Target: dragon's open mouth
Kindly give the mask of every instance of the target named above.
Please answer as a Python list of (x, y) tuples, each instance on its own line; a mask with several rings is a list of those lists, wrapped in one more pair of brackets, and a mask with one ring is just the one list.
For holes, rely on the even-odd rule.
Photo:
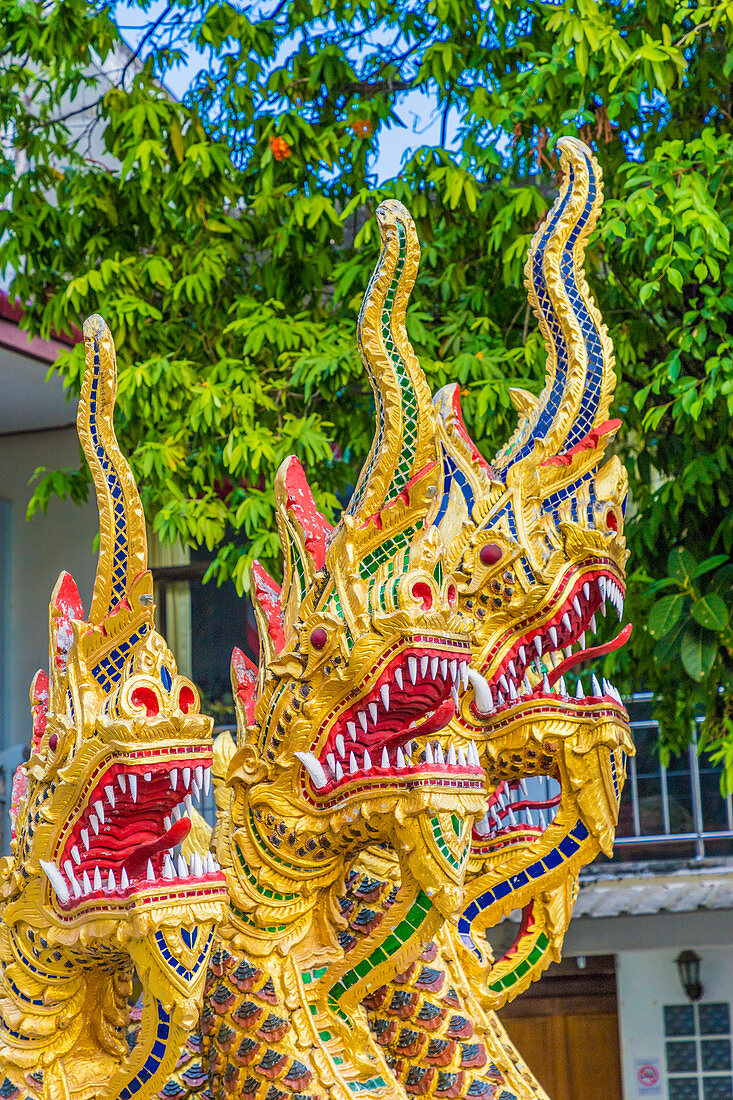
[(560, 782), (554, 776), (534, 776), (529, 779), (502, 781), (489, 796), (489, 808), (483, 818), (474, 825), (473, 839), (484, 849), (498, 850), (507, 847), (512, 847), (519, 843), (531, 843), (537, 840), (553, 822), (559, 807), (562, 795)]
[[(549, 620), (535, 626), (530, 621), (525, 632), (502, 657), (490, 681), (471, 668), (468, 674), (475, 692), (473, 708), (480, 717), (492, 716), (525, 700), (540, 701), (549, 698), (567, 702), (569, 697), (563, 677), (570, 669), (621, 647), (631, 634), (631, 625), (624, 627), (614, 639), (601, 645), (586, 648), (586, 633), (595, 633), (597, 612), (605, 616), (607, 599), (615, 607), (620, 621), (623, 615), (624, 590), (610, 569), (598, 567), (585, 572), (577, 578)], [(587, 696), (579, 678), (575, 698), (576, 703), (593, 705), (604, 699), (622, 707), (621, 696), (614, 686), (604, 679), (602, 687), (593, 673), (591, 680), (591, 694)]]
[(425, 637), (419, 650), (410, 647), (387, 655), (379, 672), (365, 694), (355, 696), (337, 716), (318, 755), (304, 752), (296, 753), (320, 798), (328, 798), (367, 780), (370, 786), (393, 786), (397, 781), (409, 786), (432, 775), (438, 783), (460, 777), (473, 785), (483, 775), (475, 745), (471, 743), (467, 751), (451, 745), (444, 750), (438, 743), (433, 747), (428, 741), (419, 754), (411, 751), (413, 737), (423, 738), (442, 729), (453, 719), (461, 691), (468, 685), (469, 651), (466, 644)]
[(152, 889), (160, 894), (161, 887), (167, 892), (193, 884), (220, 886), (223, 880), (218, 864), (209, 852), (194, 853), (189, 862), (174, 850), (190, 832), (191, 824), (188, 814), (194, 801), (211, 786), (211, 748), (188, 748), (132, 751), (96, 772), (89, 780), (83, 809), (64, 838), (63, 847), (51, 862), (41, 863), (61, 905), (71, 910), (93, 898), (104, 898), (106, 904)]

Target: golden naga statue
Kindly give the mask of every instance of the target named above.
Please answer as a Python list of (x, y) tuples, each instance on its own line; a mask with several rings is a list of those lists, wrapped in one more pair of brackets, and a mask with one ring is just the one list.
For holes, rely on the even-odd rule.
[[(79, 435), (96, 487), (100, 524), (99, 562), (88, 619), (71, 575), (62, 572), (51, 599), (49, 619), (49, 675), (39, 670), (31, 687), (33, 730), (30, 759), (18, 769), (13, 786), (11, 855), (0, 860), (0, 1096), (31, 1100), (120, 1100), (151, 1096), (164, 1085), (196, 1020), (215, 930), (225, 911), (226, 885), (213, 856), (205, 850), (173, 864), (175, 849), (190, 831), (190, 820), (179, 813), (210, 781), (212, 720), (200, 714), (198, 693), (191, 682), (178, 674), (175, 661), (153, 623), (153, 585), (147, 562), (144, 516), (135, 484), (115, 437), (112, 421), (116, 386), (115, 354), (110, 333), (99, 316), (85, 322), (86, 368), (77, 421)], [(134, 973), (145, 992), (139, 1041), (131, 1052), (125, 1038)]]
[[(8, 1037), (7, 1006), (26, 996), (27, 1013), (40, 986), (30, 972), (16, 972), (12, 939), (32, 908), (32, 885), (21, 877), (22, 856), (4, 871), (15, 892), (2, 913), (0, 1015), (5, 1022), (0, 1067), (23, 1096), (158, 1096), (163, 1100), (348, 1100), (355, 1097), (540, 1098), (544, 1095), (493, 1013), (559, 956), (583, 864), (611, 848), (630, 742), (627, 717), (615, 687), (595, 680), (570, 699), (563, 678), (567, 670), (624, 643), (630, 627), (605, 645), (585, 646), (608, 602), (622, 614), (626, 552), (622, 532), (627, 479), (616, 457), (604, 463), (604, 451), (619, 422), (607, 420), (615, 382), (611, 346), (582, 274), (585, 245), (602, 204), (600, 172), (590, 150), (574, 139), (560, 141), (564, 178), (559, 198), (531, 244), (527, 286), (548, 346), (547, 381), (541, 397), (515, 393), (521, 424), (491, 465), (482, 458), (464, 428), (455, 387), (432, 398), (405, 331), (405, 313), (420, 259), (415, 227), (403, 205), (386, 201), (377, 212), (383, 247), (358, 320), (359, 345), (377, 400), (376, 436), (352, 500), (334, 528), (319, 514), (299, 463), (292, 457), (281, 466), (276, 483), (278, 529), (285, 558), (282, 588), (256, 563), (251, 584), (261, 637), (259, 668), (235, 650), (231, 671), (238, 718), (237, 740), (217, 738), (213, 768), (218, 819), (212, 833), (189, 803), (180, 834), (184, 863), (225, 872), (228, 907), (214, 939), (198, 1020), (190, 1029), (173, 1074), (111, 1091), (105, 1086), (55, 1092), (36, 1081)], [(115, 928), (114, 894), (105, 894), (99, 916), (79, 919), (80, 947), (65, 954), (68, 984), (93, 970), (96, 927), (123, 944), (105, 972), (123, 993), (113, 1002), (119, 1037), (133, 963), (149, 1002), (161, 995), (143, 961), (166, 916), (156, 911), (136, 940)], [(524, 913), (517, 940), (505, 957), (494, 961), (484, 933), (517, 907)], [(48, 799), (53, 821), (39, 851), (54, 880), (67, 833)], [(178, 919), (207, 940), (213, 917), (181, 898)], [(44, 884), (46, 907), (33, 917), (45, 936), (72, 897), (56, 902)], [(103, 1047), (94, 1066), (128, 1073), (122, 1050)], [(150, 1025), (145, 1014), (129, 1058), (150, 1057)], [(157, 711), (137, 718), (136, 736), (156, 745)], [(80, 1010), (96, 1037), (99, 1018), (88, 1001)], [(50, 766), (37, 746), (27, 768)], [(172, 835), (156, 820), (163, 849)], [(161, 677), (152, 671), (145, 686), (158, 690)], [(93, 734), (107, 730), (97, 715)]]

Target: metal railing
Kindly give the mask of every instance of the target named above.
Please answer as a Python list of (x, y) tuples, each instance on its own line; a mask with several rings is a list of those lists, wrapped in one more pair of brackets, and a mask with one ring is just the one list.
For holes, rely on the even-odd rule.
[(616, 834), (614, 859), (619, 860), (642, 860), (692, 858), (699, 860), (707, 857), (733, 854), (733, 798), (720, 796), (721, 769), (712, 766), (697, 754), (697, 723), (693, 730), (691, 743), (685, 755), (672, 761), (668, 767), (660, 763), (657, 750), (659, 724), (651, 718), (652, 694), (638, 694), (627, 702), (637, 754), (628, 760), (628, 777), (621, 801), (619, 823)]

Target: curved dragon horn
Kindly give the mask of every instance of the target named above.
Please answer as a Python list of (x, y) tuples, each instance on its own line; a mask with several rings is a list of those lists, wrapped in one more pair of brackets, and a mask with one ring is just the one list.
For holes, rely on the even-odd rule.
[(376, 404), (376, 434), (368, 457), (345, 515), (351, 516), (357, 525), (364, 525), (384, 508), (409, 491), (410, 483), (436, 461), (434, 420), (429, 387), (408, 338), (405, 325), (406, 308), (416, 278), (420, 256), (420, 248), (413, 220), (405, 207), (397, 200), (389, 200), (379, 205), (376, 214), (382, 240), (382, 250), (364, 298), (358, 322), (359, 349), (374, 392)]
[(77, 417), (78, 435), (95, 484), (100, 524), (100, 549), (89, 622), (98, 626), (116, 605), (126, 597), (134, 579), (147, 568), (147, 549), (144, 517), (136, 485), (129, 467), (121, 452), (114, 432), (113, 417), (117, 382), (115, 349), (110, 331), (100, 316), (92, 315), (84, 322), (83, 331), (86, 348), (86, 364)]
[(545, 387), (536, 405), (521, 392), (512, 397), (525, 416), (505, 447), (497, 454), (492, 466), (503, 477), (512, 465), (532, 454), (536, 441), (542, 441), (544, 458), (566, 452), (606, 419), (615, 386), (614, 361), (610, 338), (590, 294), (582, 268), (587, 241), (595, 225), (602, 203), (602, 172), (590, 149), (576, 138), (563, 137), (558, 142), (564, 176), (561, 190), (546, 220), (533, 237), (524, 272), (530, 302), (538, 318), (548, 353)]

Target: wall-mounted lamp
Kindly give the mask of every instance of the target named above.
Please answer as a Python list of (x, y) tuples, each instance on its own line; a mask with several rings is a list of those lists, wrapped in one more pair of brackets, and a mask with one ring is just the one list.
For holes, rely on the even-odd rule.
[(681, 983), (686, 996), (692, 1002), (699, 1001), (704, 991), (699, 979), (701, 958), (693, 951), (688, 949), (681, 952), (675, 961), (677, 966)]

